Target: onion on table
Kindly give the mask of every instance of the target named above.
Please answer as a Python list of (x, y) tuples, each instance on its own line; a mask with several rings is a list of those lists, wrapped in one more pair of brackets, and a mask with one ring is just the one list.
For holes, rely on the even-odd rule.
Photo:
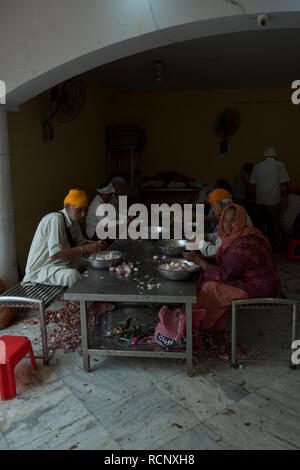
[(111, 272), (114, 272), (119, 275), (121, 276), (126, 275), (124, 276), (128, 276), (133, 273), (137, 273), (139, 270), (140, 269), (136, 266), (140, 264), (140, 262), (125, 262), (125, 261), (120, 264), (114, 267), (113, 266), (109, 268), (110, 273)]

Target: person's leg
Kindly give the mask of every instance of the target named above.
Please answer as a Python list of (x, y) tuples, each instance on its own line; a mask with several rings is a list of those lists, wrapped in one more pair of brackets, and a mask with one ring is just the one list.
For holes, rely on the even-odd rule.
[(267, 212), (268, 237), (269, 236), (273, 252), (274, 253), (278, 253), (280, 250), (280, 224), (281, 208), (281, 204), (276, 204), (278, 205), (266, 206)]
[(75, 269), (61, 269), (52, 274), (49, 278), (49, 284), (52, 284), (60, 286), (66, 286), (70, 287), (71, 286), (80, 279), (80, 272)]
[(265, 233), (266, 222), (266, 215), (265, 206), (263, 205), (255, 204), (254, 209), (254, 223), (255, 227), (259, 229), (262, 233)]
[(214, 327), (226, 312), (231, 305), (233, 300), (248, 298), (248, 294), (243, 290), (220, 282), (208, 281), (202, 286), (198, 296), (198, 306), (205, 309), (206, 313), (201, 324), (201, 329), (209, 329)]

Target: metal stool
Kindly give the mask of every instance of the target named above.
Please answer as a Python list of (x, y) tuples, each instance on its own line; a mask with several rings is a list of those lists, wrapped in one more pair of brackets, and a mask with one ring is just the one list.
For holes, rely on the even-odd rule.
[[(292, 312), (292, 320), (291, 345), (296, 339), (296, 329), (297, 309), (298, 301), (294, 300), (287, 299), (271, 298), (259, 298), (257, 299), (246, 299), (236, 300), (232, 302), (232, 326), (231, 349), (231, 366), (236, 368), (238, 366), (236, 358), (237, 329), (237, 314), (239, 309), (255, 309), (280, 307), (281, 308), (290, 308)], [(296, 365), (292, 363), (292, 356), (293, 350), (291, 346), (291, 353), (290, 368), (296, 369)]]
[(44, 364), (49, 364), (49, 358), (47, 340), (47, 333), (45, 317), (45, 311), (53, 301), (63, 293), (66, 288), (61, 286), (46, 285), (40, 284), (25, 284), (19, 283), (0, 296), (0, 306), (17, 307), (23, 307), (21, 308), (32, 307), (38, 305), (40, 313), (40, 324), (42, 341), (43, 355), (43, 360)]

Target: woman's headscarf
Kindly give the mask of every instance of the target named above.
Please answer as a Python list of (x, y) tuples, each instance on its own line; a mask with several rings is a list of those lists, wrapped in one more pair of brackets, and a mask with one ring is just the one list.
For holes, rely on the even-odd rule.
[[(220, 217), (218, 227), (218, 234), (222, 241), (222, 243), (217, 252), (217, 254), (220, 258), (224, 253), (232, 244), (237, 238), (250, 235), (254, 235), (264, 240), (266, 244), (270, 247), (270, 244), (268, 240), (261, 231), (254, 227), (247, 227), (247, 214), (246, 210), (242, 206), (235, 204), (231, 204), (226, 206), (225, 206)], [(230, 235), (226, 235), (223, 227), (223, 223), (224, 215), (227, 209), (234, 207), (236, 211), (236, 217), (233, 229)]]

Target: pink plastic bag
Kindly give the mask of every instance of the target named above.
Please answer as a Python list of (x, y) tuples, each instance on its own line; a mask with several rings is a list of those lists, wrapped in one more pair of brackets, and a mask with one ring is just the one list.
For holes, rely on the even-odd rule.
[[(158, 313), (159, 321), (155, 329), (154, 338), (155, 342), (165, 347), (185, 347), (186, 321), (186, 317), (184, 308), (178, 308), (174, 310), (169, 309), (167, 306), (163, 306)], [(200, 331), (200, 326), (201, 320), (205, 315), (205, 310), (201, 309), (193, 310), (193, 317), (192, 321), (193, 327), (193, 343), (197, 342), (198, 335)]]
[(170, 310), (167, 306), (163, 306), (158, 312), (159, 322), (156, 327), (154, 335), (154, 340), (159, 344), (166, 347), (183, 346), (185, 342), (183, 340), (185, 333), (186, 325), (186, 321), (185, 314), (179, 309), (174, 310)]

